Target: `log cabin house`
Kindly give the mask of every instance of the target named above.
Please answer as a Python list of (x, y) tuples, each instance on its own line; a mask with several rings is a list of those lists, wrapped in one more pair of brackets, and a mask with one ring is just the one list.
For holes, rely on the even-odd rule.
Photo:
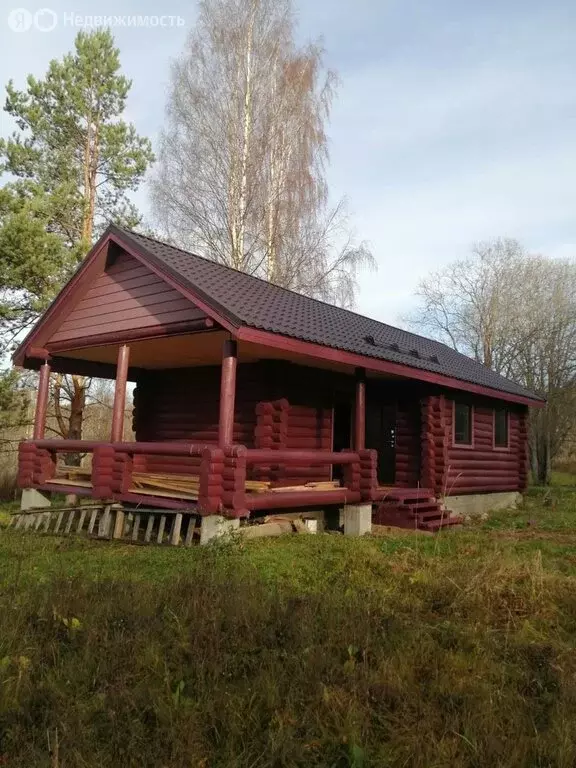
[[(371, 504), (377, 522), (436, 530), (450, 521), (439, 500), (489, 498), (523, 491), (527, 483), (527, 408), (543, 404), (536, 395), (442, 344), (298, 294), (112, 224), (15, 353), (14, 364), (40, 371), (33, 438), (19, 445), (19, 483), (22, 488), (82, 495), (157, 508), (194, 510), (199, 514), (238, 518), (281, 510), (316, 509), (335, 510), (344, 505)], [(111, 432), (109, 442), (45, 439), (45, 424), (51, 371), (116, 380)], [(128, 382), (134, 382), (133, 442), (122, 439)], [(73, 452), (91, 455), (88, 469), (73, 471), (62, 465), (62, 457)]]

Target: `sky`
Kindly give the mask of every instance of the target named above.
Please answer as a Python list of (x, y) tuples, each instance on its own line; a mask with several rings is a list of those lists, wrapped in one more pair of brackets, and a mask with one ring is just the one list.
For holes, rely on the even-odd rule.
[[(331, 160), (328, 179), (333, 200), (347, 196), (358, 238), (367, 240), (378, 263), (378, 273), (361, 275), (357, 310), (393, 325), (412, 306), (419, 279), (466, 254), (473, 242), (498, 236), (517, 237), (529, 250), (557, 257), (576, 257), (576, 4), (568, 0), (484, 0), (480, 2), (444, 0), (296, 0), (301, 41), (323, 39), (327, 64), (339, 72), (341, 84), (329, 127)], [(23, 86), (27, 73), (42, 75), (51, 59), (71, 49), (79, 27), (65, 21), (72, 15), (174, 15), (184, 20), (184, 25), (149, 28), (117, 26), (113, 28), (125, 73), (134, 80), (126, 117), (155, 142), (163, 122), (165, 97), (171, 60), (178, 56), (195, 21), (195, 2), (180, 0), (45, 0), (49, 6), (3, 1), (0, 7), (0, 81)], [(43, 9), (36, 28), (33, 16), (17, 16), (13, 12), (24, 7), (31, 15)], [(13, 128), (2, 115), (0, 133), (6, 135)], [(138, 194), (138, 203), (147, 208), (146, 190)], [(31, 28), (14, 30), (22, 18)]]

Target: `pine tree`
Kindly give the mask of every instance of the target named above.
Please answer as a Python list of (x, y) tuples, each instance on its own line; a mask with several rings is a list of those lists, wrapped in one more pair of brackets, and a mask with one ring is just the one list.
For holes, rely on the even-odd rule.
[[(134, 126), (122, 120), (131, 83), (120, 71), (120, 53), (109, 30), (97, 30), (91, 33), (80, 32), (76, 38), (74, 51), (51, 63), (43, 79), (28, 76), (26, 90), (20, 91), (9, 81), (5, 111), (16, 121), (16, 129), (9, 139), (0, 141), (0, 175), (5, 183), (0, 192), (0, 327), (5, 348), (32, 323), (55, 295), (110, 219), (129, 226), (138, 225), (140, 216), (128, 196), (141, 182), (147, 169), (154, 159), (150, 141), (138, 135)], [(74, 388), (86, 388), (87, 382), (75, 376)], [(78, 415), (70, 408), (70, 424), (79, 424)], [(80, 437), (77, 426), (66, 437)], [(73, 398), (82, 404), (86, 397)]]

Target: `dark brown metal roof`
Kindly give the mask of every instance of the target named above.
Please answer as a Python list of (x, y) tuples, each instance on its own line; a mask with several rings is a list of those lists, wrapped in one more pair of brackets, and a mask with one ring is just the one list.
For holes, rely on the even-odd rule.
[(512, 381), (503, 377), (474, 360), (441, 343), (406, 331), (280, 287), (263, 280), (126, 229), (111, 225), (110, 231), (125, 239), (143, 255), (155, 262), (184, 286), (192, 290), (217, 312), (237, 327), (246, 326), (279, 334), (380, 360), (388, 361), (457, 379), (510, 394), (540, 400), (538, 396)]

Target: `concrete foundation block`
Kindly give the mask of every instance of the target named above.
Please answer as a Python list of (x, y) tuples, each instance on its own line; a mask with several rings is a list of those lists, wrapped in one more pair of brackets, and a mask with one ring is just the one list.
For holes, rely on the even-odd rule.
[(238, 530), (240, 526), (240, 519), (228, 519), (218, 515), (210, 515), (208, 516), (203, 516), (201, 520), (200, 539), (200, 544), (203, 545), (214, 539), (228, 535)]
[(372, 519), (372, 504), (361, 504), (359, 505), (347, 505), (343, 507), (344, 527), (344, 534), (351, 536), (360, 536), (371, 533)]
[(442, 498), (442, 502), (447, 510), (454, 515), (465, 518), (485, 518), (489, 516), (489, 512), (502, 509), (516, 508), (518, 504), (522, 502), (522, 495), (518, 492), (496, 492), (491, 493), (447, 496)]
[(20, 509), (24, 511), (31, 509), (50, 507), (51, 505), (51, 501), (49, 497), (36, 489), (24, 489), (22, 492)]

